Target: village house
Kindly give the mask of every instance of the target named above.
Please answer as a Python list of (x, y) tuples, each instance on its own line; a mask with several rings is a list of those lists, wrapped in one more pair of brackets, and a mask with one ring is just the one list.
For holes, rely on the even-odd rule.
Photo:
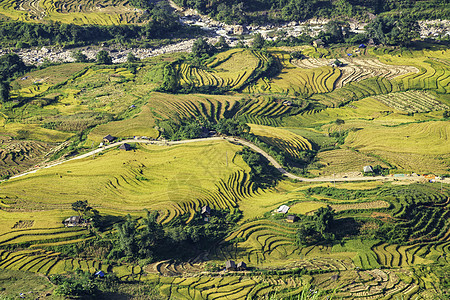
[(286, 205), (281, 205), (276, 211), (277, 213), (281, 213), (286, 214), (288, 211), (290, 207)]
[(238, 263), (237, 266), (237, 270), (241, 271), (245, 271), (247, 268), (247, 266), (245, 262), (242, 261)]
[(63, 221), (64, 226), (69, 227), (80, 226), (83, 222), (84, 220), (80, 217), (82, 216), (71, 216)]
[(227, 260), (229, 261), (226, 261), (225, 265), (225, 269), (228, 271), (235, 271), (236, 269), (236, 265), (235, 261), (231, 260)]
[(373, 171), (373, 170), (372, 166), (368, 165), (363, 167), (363, 172), (366, 173), (372, 173)]
[(286, 219), (287, 222), (292, 223), (296, 222), (297, 220), (297, 216), (293, 215), (288, 215)]
[(128, 151), (132, 149), (130, 145), (126, 143), (123, 144), (119, 146), (119, 150), (123, 150)]
[(108, 134), (108, 135), (103, 138), (103, 142), (106, 143), (110, 143), (115, 140), (115, 137), (112, 136)]

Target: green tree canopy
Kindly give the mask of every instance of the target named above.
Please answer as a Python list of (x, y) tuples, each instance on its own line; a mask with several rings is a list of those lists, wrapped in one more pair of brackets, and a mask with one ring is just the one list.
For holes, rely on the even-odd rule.
[(98, 64), (105, 64), (107, 65), (112, 64), (112, 59), (108, 52), (104, 50), (100, 50), (97, 54), (96, 59)]

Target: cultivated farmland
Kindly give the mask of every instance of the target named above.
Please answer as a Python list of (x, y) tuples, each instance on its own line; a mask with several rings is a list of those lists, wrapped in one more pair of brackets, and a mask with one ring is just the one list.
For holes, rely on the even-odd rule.
[(139, 18), (142, 14), (142, 11), (133, 7), (126, 1), (95, 1), (91, 2), (87, 1), (83, 2), (67, 1), (31, 0), (6, 0), (1, 2), (0, 9), (0, 14), (4, 15), (14, 20), (30, 22), (38, 22), (51, 21), (65, 23), (70, 23), (80, 25), (94, 24), (97, 25), (116, 25), (134, 23), (141, 23)]

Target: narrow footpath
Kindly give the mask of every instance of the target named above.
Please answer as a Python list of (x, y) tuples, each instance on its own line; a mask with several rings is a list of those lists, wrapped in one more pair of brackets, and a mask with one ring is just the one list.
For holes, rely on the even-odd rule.
[[(243, 145), (264, 156), (282, 175), (295, 180), (306, 182), (344, 182), (367, 181), (391, 181), (396, 180), (419, 181), (425, 179), (421, 176), (414, 176), (396, 177), (380, 176), (366, 177), (362, 176), (356, 177), (324, 177), (310, 178), (300, 177), (286, 171), (275, 159), (262, 149), (250, 142), (240, 138), (234, 137), (211, 137), (209, 138), (201, 138), (188, 140), (174, 141), (161, 141), (142, 139), (129, 139), (116, 142), (99, 148), (78, 156), (65, 160), (56, 162), (36, 169), (12, 176), (10, 179), (18, 178), (35, 173), (41, 169), (47, 169), (64, 163), (89, 157), (108, 149), (120, 146), (121, 144), (128, 143), (136, 143), (151, 144), (163, 146), (168, 146), (199, 142), (208, 141), (213, 141), (226, 140), (232, 143)], [(450, 183), (450, 179), (445, 179), (441, 181), (445, 183)]]

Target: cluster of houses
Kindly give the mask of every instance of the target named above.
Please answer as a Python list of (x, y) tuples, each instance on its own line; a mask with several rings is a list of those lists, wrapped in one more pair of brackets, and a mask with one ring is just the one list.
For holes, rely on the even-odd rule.
[[(101, 147), (107, 144), (110, 144), (117, 138), (109, 134), (103, 138), (103, 142), (101, 143), (100, 143), (99, 147)], [(132, 148), (129, 144), (125, 143), (123, 144), (121, 144), (118, 148), (119, 150), (123, 150), (128, 151), (132, 150)]]
[(246, 263), (242, 261), (237, 264), (232, 260), (227, 260), (225, 264), (225, 270), (228, 271), (243, 271), (247, 270), (247, 267)]
[[(274, 211), (275, 212), (281, 214), (287, 214), (290, 208), (289, 206), (285, 205), (281, 205), (279, 208)], [(286, 221), (290, 223), (293, 223), (297, 221), (298, 219), (299, 218), (295, 215), (287, 215), (286, 217)]]

